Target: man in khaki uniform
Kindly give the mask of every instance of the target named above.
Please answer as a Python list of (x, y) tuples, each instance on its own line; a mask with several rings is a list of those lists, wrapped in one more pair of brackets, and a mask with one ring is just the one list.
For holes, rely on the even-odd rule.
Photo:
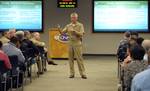
[(85, 69), (83, 64), (82, 49), (82, 38), (84, 33), (84, 29), (83, 24), (82, 24), (77, 21), (78, 19), (78, 14), (76, 13), (72, 13), (70, 17), (71, 17), (71, 23), (65, 26), (65, 27), (62, 31), (62, 33), (67, 33), (69, 37), (69, 60), (70, 70), (70, 74), (69, 78), (74, 78), (75, 73), (74, 68), (74, 58), (76, 57), (77, 62), (80, 74), (83, 79), (87, 79), (85, 72)]
[[(33, 35), (33, 36), (30, 40), (32, 41), (34, 45), (42, 47), (45, 47), (45, 43), (40, 41), (40, 34), (38, 32), (34, 32)], [(37, 59), (35, 60), (37, 60), (38, 74), (43, 74), (42, 67), (42, 62), (38, 56)]]
[(9, 42), (10, 41), (9, 38), (9, 33), (10, 32), (6, 31), (2, 33), (2, 38), (1, 36), (0, 41), (4, 44)]
[[(40, 41), (40, 34), (38, 32), (35, 32), (33, 33), (33, 38), (30, 39), (33, 42), (33, 44), (35, 44), (36, 46), (43, 47), (46, 54), (47, 54), (47, 48), (45, 47), (45, 43), (44, 42)], [(39, 68), (39, 71), (42, 71), (42, 62), (40, 60), (38, 61), (38, 68)], [(52, 60), (49, 60), (48, 63), (49, 65), (58, 65), (54, 62)], [(42, 74), (42, 72), (40, 72)], [(46, 55), (47, 56), (47, 55)], [(46, 67), (45, 67), (46, 68)], [(46, 69), (45, 70), (46, 70)]]

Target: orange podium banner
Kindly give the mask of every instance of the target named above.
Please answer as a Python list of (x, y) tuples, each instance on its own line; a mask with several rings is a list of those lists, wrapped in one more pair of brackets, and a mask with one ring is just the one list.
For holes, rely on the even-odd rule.
[(49, 56), (52, 58), (68, 58), (68, 43), (67, 45), (68, 40), (68, 36), (64, 35), (62, 35), (59, 33), (59, 29), (57, 28), (53, 28), (49, 30), (49, 42), (50, 40), (49, 44), (50, 42), (49, 52)]

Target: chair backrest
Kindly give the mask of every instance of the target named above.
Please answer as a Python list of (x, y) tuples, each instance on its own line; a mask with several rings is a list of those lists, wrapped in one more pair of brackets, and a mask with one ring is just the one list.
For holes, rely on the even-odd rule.
[(18, 57), (15, 55), (11, 56), (9, 56), (9, 59), (12, 66), (12, 69), (14, 69), (18, 67), (19, 65)]
[(4, 62), (5, 61), (0, 60), (0, 72), (1, 76), (2, 74), (7, 72), (8, 70), (5, 65)]

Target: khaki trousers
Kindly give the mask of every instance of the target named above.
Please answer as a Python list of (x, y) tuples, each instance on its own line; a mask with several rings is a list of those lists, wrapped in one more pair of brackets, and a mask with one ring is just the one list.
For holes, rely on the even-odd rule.
[(82, 50), (82, 45), (69, 45), (69, 61), (70, 71), (70, 75), (74, 75), (75, 74), (74, 65), (74, 58), (76, 58), (77, 62), (80, 75), (82, 76), (86, 75), (85, 72), (85, 68), (83, 63)]

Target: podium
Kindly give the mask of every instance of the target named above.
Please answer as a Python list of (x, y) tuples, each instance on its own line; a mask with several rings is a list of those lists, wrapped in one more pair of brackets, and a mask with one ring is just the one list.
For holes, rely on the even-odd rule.
[(69, 37), (65, 36), (64, 36), (59, 33), (59, 29), (57, 28), (53, 28), (49, 29), (49, 44), (50, 42), (49, 47), (49, 56), (52, 58), (68, 58), (68, 47), (67, 38)]

